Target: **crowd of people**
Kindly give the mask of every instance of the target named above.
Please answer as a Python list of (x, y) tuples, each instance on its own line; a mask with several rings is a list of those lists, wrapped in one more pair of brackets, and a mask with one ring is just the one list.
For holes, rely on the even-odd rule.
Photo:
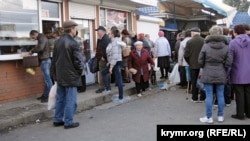
[[(231, 33), (229, 28), (214, 25), (209, 31), (209, 33), (204, 39), (201, 35), (200, 29), (196, 27), (186, 30), (185, 33), (181, 33), (183, 38), (178, 42), (176, 44), (175, 50), (178, 57), (180, 80), (180, 88), (184, 88), (191, 91), (192, 97), (191, 101), (195, 103), (200, 103), (205, 102), (206, 107), (205, 116), (198, 119), (203, 123), (213, 123), (212, 107), (218, 107), (217, 116), (217, 122), (224, 122), (224, 106), (230, 106), (231, 100), (235, 100), (236, 104), (236, 114), (230, 116), (235, 119), (244, 120), (246, 116), (249, 119), (250, 107), (250, 79), (247, 74), (250, 70), (249, 65), (247, 65), (247, 61), (250, 57), (248, 57), (250, 50), (249, 25), (245, 24), (239, 24), (234, 27)], [(187, 80), (186, 73), (186, 67), (190, 68), (190, 80)], [(187, 82), (191, 81), (191, 87), (187, 87)], [(199, 83), (205, 85), (201, 88)]]
[[(236, 103), (236, 114), (232, 114), (232, 118), (243, 120), (245, 117), (250, 118), (250, 80), (248, 73), (250, 68), (248, 64), (250, 48), (249, 26), (241, 24), (235, 26), (231, 36), (228, 28), (217, 26), (212, 26), (208, 34), (204, 39), (201, 35), (201, 31), (199, 27), (188, 29), (177, 34), (175, 47), (171, 47), (163, 31), (158, 31), (158, 37), (156, 41), (152, 41), (149, 34), (130, 32), (126, 29), (120, 31), (115, 25), (108, 30), (104, 27), (100, 26), (95, 30), (98, 36), (97, 45), (94, 49), (98, 62), (98, 79), (99, 87), (95, 93), (107, 94), (111, 93), (111, 83), (115, 83), (118, 88), (118, 96), (113, 99), (113, 102), (120, 103), (124, 102), (124, 98), (123, 89), (124, 83), (131, 83), (132, 79), (135, 84), (136, 92), (138, 97), (141, 97), (147, 89), (150, 89), (150, 76), (154, 67), (160, 67), (160, 79), (169, 80), (168, 75), (171, 68), (171, 61), (179, 64), (180, 83), (176, 84), (182, 89), (187, 89), (192, 95), (191, 101), (194, 103), (206, 102), (206, 116), (199, 119), (202, 123), (213, 123), (212, 109), (213, 105), (218, 107), (217, 118), (218, 122), (224, 122), (224, 106), (230, 106), (231, 99), (235, 99)], [(30, 54), (34, 53), (38, 53), (45, 84), (44, 92), (40, 98), (42, 102), (48, 102), (49, 91), (55, 81), (57, 84), (57, 93), (54, 119), (53, 126), (62, 126), (66, 129), (78, 127), (79, 123), (73, 120), (77, 105), (77, 93), (86, 90), (85, 76), (86, 66), (86, 60), (84, 56), (82, 42), (77, 36), (78, 32), (74, 21), (65, 21), (62, 28), (58, 28), (55, 32), (52, 51), (54, 55), (50, 55), (51, 49), (49, 41), (44, 34), (42, 34), (35, 30), (30, 31), (30, 38), (38, 41), (38, 45), (30, 50)], [(204, 88), (196, 87), (200, 82), (204, 84)], [(187, 77), (187, 67), (190, 71), (189, 74), (190, 78)], [(157, 60), (157, 66), (155, 66), (155, 60)], [(188, 86), (189, 82), (192, 85)]]

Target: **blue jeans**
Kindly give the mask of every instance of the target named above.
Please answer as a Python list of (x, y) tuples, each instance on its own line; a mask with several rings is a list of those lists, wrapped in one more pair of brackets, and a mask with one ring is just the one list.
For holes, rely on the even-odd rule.
[(114, 65), (113, 71), (115, 74), (115, 83), (118, 87), (119, 95), (119, 99), (123, 99), (123, 83), (121, 70), (122, 66), (122, 61), (118, 61), (115, 66)]
[(53, 85), (50, 73), (51, 61), (51, 59), (46, 59), (41, 61), (41, 65), (40, 65), (44, 80), (45, 84), (44, 90), (43, 93), (43, 97), (48, 98), (49, 93), (52, 86)]
[(213, 85), (215, 85), (216, 89), (216, 94), (218, 101), (218, 111), (217, 116), (223, 116), (224, 112), (224, 104), (225, 106), (224, 97), (224, 84), (212, 84), (204, 83), (204, 86), (206, 94), (206, 115), (208, 118), (212, 117), (212, 113), (213, 99)]
[(107, 66), (105, 67), (101, 70), (101, 72), (103, 81), (105, 89), (106, 90), (111, 90), (110, 82), (109, 73), (109, 67)]
[(56, 102), (55, 109), (54, 122), (60, 122), (64, 121), (64, 125), (67, 126), (72, 125), (74, 116), (76, 111), (77, 105), (77, 87), (66, 87), (62, 86), (59, 84), (57, 84)]

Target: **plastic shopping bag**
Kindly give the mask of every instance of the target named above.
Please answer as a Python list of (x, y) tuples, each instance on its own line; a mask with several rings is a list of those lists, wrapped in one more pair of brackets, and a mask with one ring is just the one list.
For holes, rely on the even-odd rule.
[(160, 69), (158, 66), (158, 59), (156, 57), (154, 61), (155, 65), (153, 69), (155, 71), (159, 71)]
[(171, 73), (170, 74), (169, 79), (171, 83), (179, 83), (180, 81), (180, 77), (178, 69), (179, 68), (179, 64), (177, 62), (174, 66), (174, 67)]
[(48, 104), (48, 110), (51, 110), (55, 108), (56, 98), (57, 83), (56, 81), (55, 84), (51, 87), (49, 95)]

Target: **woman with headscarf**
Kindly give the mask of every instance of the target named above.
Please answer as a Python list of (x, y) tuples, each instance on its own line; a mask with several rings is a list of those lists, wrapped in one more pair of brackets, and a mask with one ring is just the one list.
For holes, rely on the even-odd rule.
[[(158, 67), (160, 68), (161, 76), (160, 78), (163, 79), (168, 79), (168, 73), (170, 65), (171, 50), (170, 45), (168, 41), (164, 36), (164, 32), (163, 31), (159, 31), (158, 34), (159, 38), (156, 40), (155, 45), (155, 55), (154, 57), (158, 58)], [(165, 69), (165, 74), (164, 72)]]

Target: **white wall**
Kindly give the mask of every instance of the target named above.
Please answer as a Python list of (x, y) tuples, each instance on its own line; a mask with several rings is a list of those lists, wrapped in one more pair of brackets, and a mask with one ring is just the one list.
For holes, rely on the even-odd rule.
[(160, 28), (160, 27), (159, 23), (162, 22), (162, 19), (153, 17), (146, 16), (140, 15), (137, 21), (137, 34), (141, 33), (148, 34), (150, 35), (150, 39), (153, 41), (155, 41), (158, 37), (158, 32)]
[(137, 21), (137, 34), (142, 33), (151, 35), (150, 36), (151, 40), (155, 42), (155, 41), (158, 37), (159, 25), (159, 23), (155, 23), (143, 21)]

